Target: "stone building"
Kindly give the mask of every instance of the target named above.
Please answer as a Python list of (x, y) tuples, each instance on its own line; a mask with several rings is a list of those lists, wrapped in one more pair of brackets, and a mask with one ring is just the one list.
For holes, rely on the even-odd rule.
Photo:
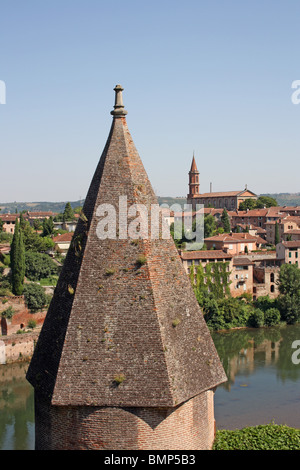
[[(35, 389), (35, 404), (36, 449), (70, 450), (83, 449), (117, 450), (156, 449), (210, 449), (214, 439), (214, 389), (227, 379), (202, 314), (172, 238), (128, 237), (129, 226), (121, 226), (114, 236), (109, 230), (106, 238), (100, 230), (105, 212), (113, 207), (118, 220), (123, 220), (124, 212), (120, 207), (120, 198), (126, 196), (129, 208), (136, 204), (149, 210), (159, 205), (127, 126), (121, 86), (117, 84), (112, 126), (105, 147), (95, 172), (84, 204), (82, 216), (78, 223), (26, 377)], [(152, 220), (147, 220), (149, 229)]]
[(267, 260), (259, 263), (254, 263), (253, 276), (253, 298), (254, 300), (261, 296), (267, 296), (267, 295), (271, 298), (276, 298), (279, 294), (278, 283), (280, 271), (280, 263), (277, 259), (272, 262)]
[(189, 174), (189, 192), (187, 196), (187, 203), (192, 205), (193, 209), (195, 210), (197, 204), (202, 204), (206, 207), (212, 207), (216, 209), (221, 208), (232, 211), (238, 209), (240, 204), (247, 199), (251, 199), (256, 200), (258, 196), (251, 191), (246, 187), (244, 190), (233, 191), (217, 192), (200, 193), (200, 186), (199, 173), (194, 156), (193, 157), (191, 167)]
[(233, 257), (233, 267), (231, 277), (232, 282), (230, 287), (231, 291), (231, 295), (234, 297), (238, 297), (244, 294), (248, 294), (253, 295), (253, 272), (254, 264), (249, 258), (245, 257)]

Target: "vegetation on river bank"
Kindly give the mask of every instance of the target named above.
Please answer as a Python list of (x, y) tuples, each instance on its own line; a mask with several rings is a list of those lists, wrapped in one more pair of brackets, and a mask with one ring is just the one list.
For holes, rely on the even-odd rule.
[(200, 264), (197, 268), (193, 265), (190, 270), (190, 279), (198, 302), (203, 311), (208, 327), (212, 330), (217, 330), (230, 329), (242, 327), (259, 328), (265, 326), (270, 327), (281, 324), (294, 324), (300, 322), (300, 270), (297, 265), (287, 264), (282, 265), (280, 269), (278, 284), (279, 295), (275, 299), (268, 296), (259, 297), (253, 301), (251, 293), (245, 293), (239, 297), (232, 297), (230, 293), (229, 284), (229, 274), (226, 263), (208, 263), (204, 269)]
[(244, 428), (240, 430), (218, 430), (216, 434), (213, 450), (300, 450), (300, 429), (291, 428), (285, 425), (267, 424), (269, 425), (259, 425), (257, 426)]

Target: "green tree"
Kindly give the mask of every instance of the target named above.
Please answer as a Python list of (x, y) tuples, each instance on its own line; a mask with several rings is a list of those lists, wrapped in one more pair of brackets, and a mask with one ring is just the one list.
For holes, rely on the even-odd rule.
[(27, 251), (25, 257), (26, 273), (26, 277), (32, 281), (38, 281), (44, 278), (47, 278), (54, 275), (58, 275), (58, 267), (47, 254), (39, 253), (40, 252)]
[(40, 310), (47, 305), (47, 300), (48, 302), (47, 296), (45, 293), (45, 291), (42, 286), (38, 285), (39, 284), (29, 283), (31, 284), (26, 284), (24, 288), (24, 295), (26, 304), (29, 310), (33, 312)]
[(33, 222), (33, 226), (34, 230), (41, 230), (43, 227), (43, 225), (39, 219), (35, 219)]
[(214, 235), (216, 231), (216, 223), (214, 217), (210, 214), (204, 216), (204, 238), (208, 238)]
[(256, 200), (252, 199), (247, 199), (240, 203), (239, 208), (240, 211), (246, 211), (247, 209), (251, 210), (255, 208), (256, 208)]
[(276, 221), (275, 226), (275, 245), (276, 245), (280, 242), (279, 229), (278, 223)]
[(278, 205), (277, 200), (273, 198), (268, 196), (261, 196), (257, 199), (256, 204), (256, 208), (273, 207), (279, 206)]
[(231, 226), (230, 221), (227, 210), (224, 208), (221, 218), (221, 221), (225, 232), (228, 233), (231, 231)]
[(54, 224), (52, 216), (51, 215), (48, 219), (44, 219), (43, 224), (43, 231), (42, 235), (43, 237), (50, 236), (53, 234), (54, 230)]
[(55, 245), (53, 241), (50, 237), (43, 237), (36, 233), (33, 228), (32, 228), (28, 222), (27, 221), (23, 230), (24, 242), (26, 251), (29, 251), (46, 252), (54, 248)]
[(267, 310), (266, 309), (264, 316), (265, 325), (268, 326), (274, 326), (280, 323), (281, 317), (279, 309), (275, 308), (271, 308)]
[(74, 212), (71, 206), (70, 202), (67, 202), (63, 214), (63, 221), (69, 221), (74, 220)]
[(11, 273), (12, 288), (12, 292), (16, 295), (22, 295), (23, 291), (23, 287), (25, 274), (25, 248), (23, 240), (23, 233), (20, 227), (18, 219), (16, 219), (15, 230), (11, 248), (11, 267), (12, 275)]
[(300, 270), (297, 265), (289, 264), (283, 264), (280, 269), (278, 284), (280, 294), (278, 298), (278, 304), (281, 314), (282, 319), (289, 324), (293, 324), (300, 321)]

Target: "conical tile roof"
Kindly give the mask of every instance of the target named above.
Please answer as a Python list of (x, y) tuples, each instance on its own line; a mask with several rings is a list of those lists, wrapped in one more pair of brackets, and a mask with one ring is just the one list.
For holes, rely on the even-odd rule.
[[(137, 203), (147, 208), (156, 207), (158, 203), (127, 126), (122, 98), (122, 88), (118, 86), (116, 90), (116, 100), (112, 124), (108, 139), (91, 183), (85, 202), (81, 219), (78, 224), (51, 303), (26, 377), (37, 391), (50, 400), (53, 405), (95, 406), (160, 407), (174, 406), (227, 380), (209, 332), (176, 248), (172, 239), (153, 238), (133, 239), (124, 236), (124, 230), (117, 228), (116, 239), (99, 237), (106, 203), (115, 208), (116, 220), (125, 215), (119, 207), (127, 198), (127, 208)], [(130, 224), (137, 220), (136, 215), (128, 219)], [(151, 221), (149, 217), (148, 226), (150, 235)]]
[(198, 171), (194, 155), (193, 156), (191, 167), (190, 172), (198, 172)]

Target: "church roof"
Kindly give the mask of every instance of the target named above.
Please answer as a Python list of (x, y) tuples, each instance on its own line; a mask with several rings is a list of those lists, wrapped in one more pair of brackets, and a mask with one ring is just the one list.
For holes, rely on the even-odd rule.
[(198, 171), (197, 167), (196, 162), (193, 154), (193, 157), (191, 167), (190, 172), (198, 172)]
[(252, 192), (247, 189), (245, 190), (235, 191), (215, 192), (211, 192), (199, 194), (200, 199), (201, 198), (205, 198), (224, 197), (236, 197), (245, 195), (245, 193), (250, 193), (246, 195), (249, 196), (249, 194), (252, 198), (252, 195), (256, 197), (256, 195)]
[(130, 239), (117, 234), (116, 239), (99, 237), (99, 233), (103, 204), (111, 204), (115, 209), (117, 217), (123, 215), (119, 205), (121, 197), (127, 196), (128, 205), (141, 204), (149, 209), (157, 200), (127, 126), (122, 98), (122, 88), (117, 86), (112, 125), (106, 144), (90, 185), (83, 209), (83, 214), (79, 220), (27, 373), (27, 378), (34, 388), (54, 405), (63, 406), (101, 406), (164, 407), (174, 406), (227, 380), (208, 329), (172, 238), (161, 238)]

